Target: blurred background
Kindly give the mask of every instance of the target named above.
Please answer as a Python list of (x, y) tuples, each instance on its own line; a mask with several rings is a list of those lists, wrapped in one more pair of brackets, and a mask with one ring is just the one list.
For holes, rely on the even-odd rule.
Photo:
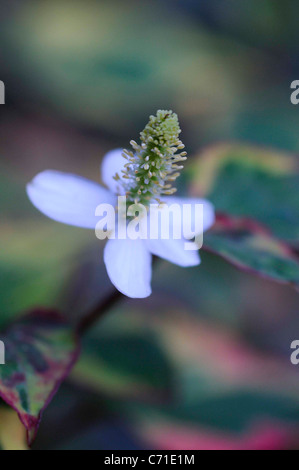
[[(299, 149), (299, 108), (290, 104), (290, 83), (299, 78), (298, 2), (294, 0), (201, 0), (103, 0), (12, 0), (8, 2), (0, 0), (0, 78), (6, 84), (6, 105), (0, 107), (0, 325), (36, 306), (58, 307), (74, 321), (113, 289), (102, 262), (102, 245), (91, 232), (57, 224), (40, 215), (27, 200), (25, 186), (40, 170), (53, 169), (79, 174), (100, 181), (100, 164), (105, 152), (116, 147), (127, 147), (130, 140), (137, 139), (149, 116), (159, 109), (171, 109), (178, 113), (191, 164), (204, 148), (223, 142), (239, 141), (285, 152), (297, 153)], [(299, 447), (299, 372), (290, 362), (290, 344), (299, 334), (298, 295), (291, 287), (282, 286), (239, 271), (212, 254), (203, 253), (201, 267), (184, 270), (163, 261), (156, 266), (153, 278), (153, 296), (143, 301), (127, 300), (121, 303), (84, 339), (81, 359), (45, 413), (34, 449), (279, 449)], [(183, 176), (181, 183), (182, 192), (188, 193), (188, 176)]]

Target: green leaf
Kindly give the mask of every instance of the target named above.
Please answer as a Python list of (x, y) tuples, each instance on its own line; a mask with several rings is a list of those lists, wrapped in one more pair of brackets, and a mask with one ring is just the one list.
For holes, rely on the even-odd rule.
[[(170, 394), (163, 400), (153, 400), (154, 395), (146, 396), (127, 395), (122, 400), (110, 393), (106, 398), (106, 408), (119, 413), (133, 423), (144, 422), (150, 424), (158, 422), (161, 428), (163, 424), (173, 429), (177, 426), (183, 427), (189, 437), (189, 431), (202, 429), (228, 432), (238, 434), (256, 429), (262, 425), (273, 422), (283, 426), (297, 426), (299, 421), (298, 380), (298, 370), (290, 365), (288, 352), (280, 356), (278, 348), (257, 348), (248, 338), (244, 339), (243, 333), (227, 324), (222, 329), (219, 322), (212, 324), (198, 316), (194, 316), (192, 311), (177, 302), (177, 306), (157, 305), (155, 312), (145, 311), (143, 315), (152, 314), (148, 336), (151, 337), (152, 329), (163, 344), (167, 355), (170, 359), (175, 376)], [(126, 322), (132, 330), (136, 325), (137, 313), (134, 320), (134, 305), (128, 314), (121, 310), (114, 320)], [(256, 322), (256, 331), (260, 328), (263, 318), (260, 323)], [(101, 393), (101, 404), (106, 397)], [(249, 288), (247, 292), (255, 292)], [(123, 319), (120, 314), (126, 314)], [(223, 296), (224, 302), (228, 297)], [(147, 324), (148, 318), (143, 322)]]
[(250, 220), (246, 219), (231, 218), (227, 216), (218, 216), (217, 221), (213, 229), (206, 234), (204, 238), (204, 248), (220, 256), (240, 268), (254, 273), (274, 281), (299, 285), (299, 262), (288, 246), (279, 240), (276, 240), (268, 230), (266, 230), (258, 224)]
[(0, 397), (17, 412), (21, 421), (27, 430), (27, 435), (29, 446), (33, 442), (41, 419), (42, 413), (57, 391), (62, 381), (66, 378), (78, 356), (78, 342), (75, 335), (66, 323), (56, 312), (40, 310), (31, 313), (10, 326), (4, 334), (0, 336), (5, 345), (5, 365), (0, 366)]
[(232, 216), (247, 217), (254, 219), (265, 225), (278, 237), (289, 243), (296, 244), (299, 238), (299, 208), (298, 187), (299, 183), (298, 160), (290, 155), (254, 147), (245, 146), (237, 145), (222, 145), (211, 148), (201, 154), (196, 162), (191, 168), (191, 183), (193, 195), (198, 195), (206, 197), (214, 203), (217, 211), (226, 213)]
[(5, 247), (0, 254), (0, 279), (2, 290), (6, 294), (0, 296), (0, 327), (12, 318), (18, 312), (30, 309), (32, 305), (42, 305), (47, 307), (58, 306), (58, 300), (65, 285), (76, 266), (84, 261), (84, 255), (87, 244), (91, 239), (88, 231), (77, 229), (72, 230), (68, 227), (58, 224), (41, 217), (41, 221), (22, 221), (22, 233), (19, 232), (18, 224), (10, 222), (6, 223), (0, 223), (1, 245)]
[(291, 423), (297, 425), (299, 418), (299, 409), (298, 400), (292, 399), (270, 393), (262, 393), (258, 391), (249, 391), (235, 390), (235, 391), (223, 393), (216, 396), (195, 400), (190, 403), (171, 403), (166, 406), (156, 406), (154, 410), (152, 406), (147, 406), (132, 402), (127, 409), (128, 415), (137, 417), (148, 420), (152, 416), (158, 418), (165, 422), (182, 423), (186, 426), (190, 425), (195, 426), (203, 426), (209, 429), (228, 430), (237, 433), (243, 432), (251, 425), (260, 421)]

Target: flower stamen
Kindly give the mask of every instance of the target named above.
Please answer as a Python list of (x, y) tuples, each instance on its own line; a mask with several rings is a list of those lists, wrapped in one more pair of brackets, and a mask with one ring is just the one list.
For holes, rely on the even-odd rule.
[[(172, 185), (180, 175), (183, 165), (177, 164), (186, 160), (187, 152), (176, 153), (185, 148), (184, 144), (178, 139), (181, 132), (177, 115), (171, 111), (159, 110), (155, 116), (150, 116), (149, 122), (140, 135), (141, 141), (140, 145), (133, 140), (130, 143), (134, 152), (124, 149), (123, 154), (124, 158), (129, 162), (124, 166), (122, 183), (126, 193), (129, 204), (138, 203), (148, 206), (153, 198), (160, 202), (159, 197), (166, 195), (170, 195), (176, 193), (176, 188)], [(115, 174), (115, 179), (120, 180), (119, 176)]]

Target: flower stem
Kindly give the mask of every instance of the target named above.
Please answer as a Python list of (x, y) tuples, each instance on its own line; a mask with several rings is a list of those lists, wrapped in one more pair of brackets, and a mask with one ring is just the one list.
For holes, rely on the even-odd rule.
[(80, 336), (86, 333), (86, 331), (90, 329), (95, 324), (108, 313), (118, 301), (125, 298), (125, 296), (117, 290), (115, 289), (111, 294), (97, 304), (79, 323), (77, 327), (77, 332)]
[[(128, 298), (123, 294), (115, 289), (112, 293), (102, 300), (86, 315), (80, 320), (76, 329), (79, 336), (83, 335), (110, 311), (118, 301)], [(152, 266), (154, 267), (158, 262), (159, 258), (153, 255), (153, 259)]]

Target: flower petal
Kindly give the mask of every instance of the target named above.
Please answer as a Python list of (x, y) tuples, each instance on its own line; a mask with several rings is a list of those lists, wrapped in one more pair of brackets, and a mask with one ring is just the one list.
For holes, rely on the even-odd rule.
[(199, 265), (201, 261), (198, 250), (186, 250), (185, 245), (186, 241), (183, 239), (170, 239), (166, 240), (162, 239), (153, 240), (149, 238), (146, 243), (149, 250), (152, 254), (157, 256), (179, 266), (184, 267), (188, 267), (195, 266)]
[[(215, 221), (215, 210), (213, 204), (208, 201), (204, 199), (190, 198), (184, 198), (169, 196), (171, 197), (163, 197), (161, 200), (170, 206), (174, 204), (177, 204), (181, 206), (186, 205), (191, 205), (191, 220), (187, 221), (188, 223), (186, 228), (185, 226), (185, 235), (188, 236), (188, 228), (191, 229), (190, 236), (193, 235), (192, 231), (191, 227), (195, 227), (195, 205), (198, 204), (203, 205), (203, 232), (207, 231), (210, 228), (214, 225)], [(182, 223), (186, 221), (182, 216)]]
[(33, 205), (44, 214), (54, 220), (70, 225), (91, 229), (95, 229), (98, 219), (95, 215), (95, 210), (99, 204), (104, 203), (116, 205), (116, 198), (112, 193), (98, 184), (75, 175), (48, 170), (37, 175), (27, 186), (27, 193)]
[(114, 239), (109, 239), (105, 247), (104, 254), (104, 259), (108, 274), (111, 281), (118, 290), (127, 296), (133, 298), (143, 298), (148, 297), (151, 293), (151, 279), (152, 269), (151, 265), (152, 259), (151, 255), (147, 249), (144, 240), (139, 239), (135, 240), (125, 239), (126, 240)]
[(102, 163), (101, 169), (102, 173), (102, 179), (106, 186), (115, 194), (124, 195), (125, 191), (121, 184), (113, 178), (117, 173), (122, 179), (122, 172), (121, 172), (124, 168), (125, 164), (129, 162), (122, 156), (123, 150), (121, 149), (117, 149), (107, 153), (104, 157)]

